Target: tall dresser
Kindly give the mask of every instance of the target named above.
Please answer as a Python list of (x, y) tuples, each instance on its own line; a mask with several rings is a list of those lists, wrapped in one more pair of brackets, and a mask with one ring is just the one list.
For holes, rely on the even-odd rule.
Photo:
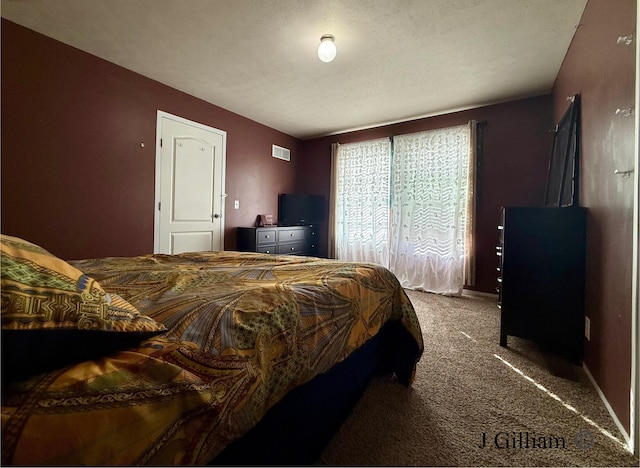
[(510, 207), (501, 209), (500, 241), (496, 249), (498, 260), (498, 305), (501, 309), (500, 346), (507, 346), (507, 337), (510, 335), (532, 340), (544, 351), (564, 357), (576, 364), (581, 363), (583, 351), (586, 232), (586, 208), (573, 207)]

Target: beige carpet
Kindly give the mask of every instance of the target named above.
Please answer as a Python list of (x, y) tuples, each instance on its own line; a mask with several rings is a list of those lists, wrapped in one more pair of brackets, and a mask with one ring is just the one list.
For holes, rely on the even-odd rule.
[(509, 348), (499, 347), (499, 312), (494, 298), (474, 296), (454, 298), (407, 290), (418, 314), (425, 341), (425, 352), (418, 366), (416, 382), (410, 390), (388, 378), (374, 379), (357, 406), (323, 453), (317, 464), (332, 465), (451, 466), (638, 466), (638, 462), (624, 447), (623, 438), (582, 368), (542, 354), (528, 341), (509, 336)]

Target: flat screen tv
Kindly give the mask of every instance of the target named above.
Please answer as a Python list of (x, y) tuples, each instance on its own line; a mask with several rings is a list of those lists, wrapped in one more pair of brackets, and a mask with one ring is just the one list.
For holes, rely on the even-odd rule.
[(278, 225), (304, 225), (314, 223), (319, 223), (324, 221), (325, 207), (325, 197), (321, 195), (299, 194), (279, 194), (278, 199)]

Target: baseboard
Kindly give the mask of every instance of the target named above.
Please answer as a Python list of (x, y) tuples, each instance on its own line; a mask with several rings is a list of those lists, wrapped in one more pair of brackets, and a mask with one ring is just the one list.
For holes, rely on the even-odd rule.
[(630, 436), (618, 418), (596, 381), (588, 369), (585, 363), (583, 363), (583, 369), (603, 402), (606, 408), (623, 437), (627, 447), (627, 450), (631, 453), (633, 452), (631, 440)]
[(495, 298), (497, 301), (498, 295), (499, 294), (494, 293), (490, 293), (479, 291), (468, 289), (463, 289), (463, 295), (474, 296), (486, 297), (491, 298)]

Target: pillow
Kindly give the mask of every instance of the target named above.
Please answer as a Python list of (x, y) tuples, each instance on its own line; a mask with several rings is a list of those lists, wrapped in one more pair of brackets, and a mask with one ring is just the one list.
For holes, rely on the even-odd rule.
[(140, 314), (136, 308), (120, 296), (106, 292), (99, 283), (68, 263), (50, 253), (41, 247), (19, 238), (0, 234), (0, 247), (2, 350), (2, 378), (10, 381), (22, 379), (38, 373), (46, 372), (69, 364), (102, 357), (117, 350), (134, 346), (143, 340), (166, 331), (166, 327), (149, 317)]

